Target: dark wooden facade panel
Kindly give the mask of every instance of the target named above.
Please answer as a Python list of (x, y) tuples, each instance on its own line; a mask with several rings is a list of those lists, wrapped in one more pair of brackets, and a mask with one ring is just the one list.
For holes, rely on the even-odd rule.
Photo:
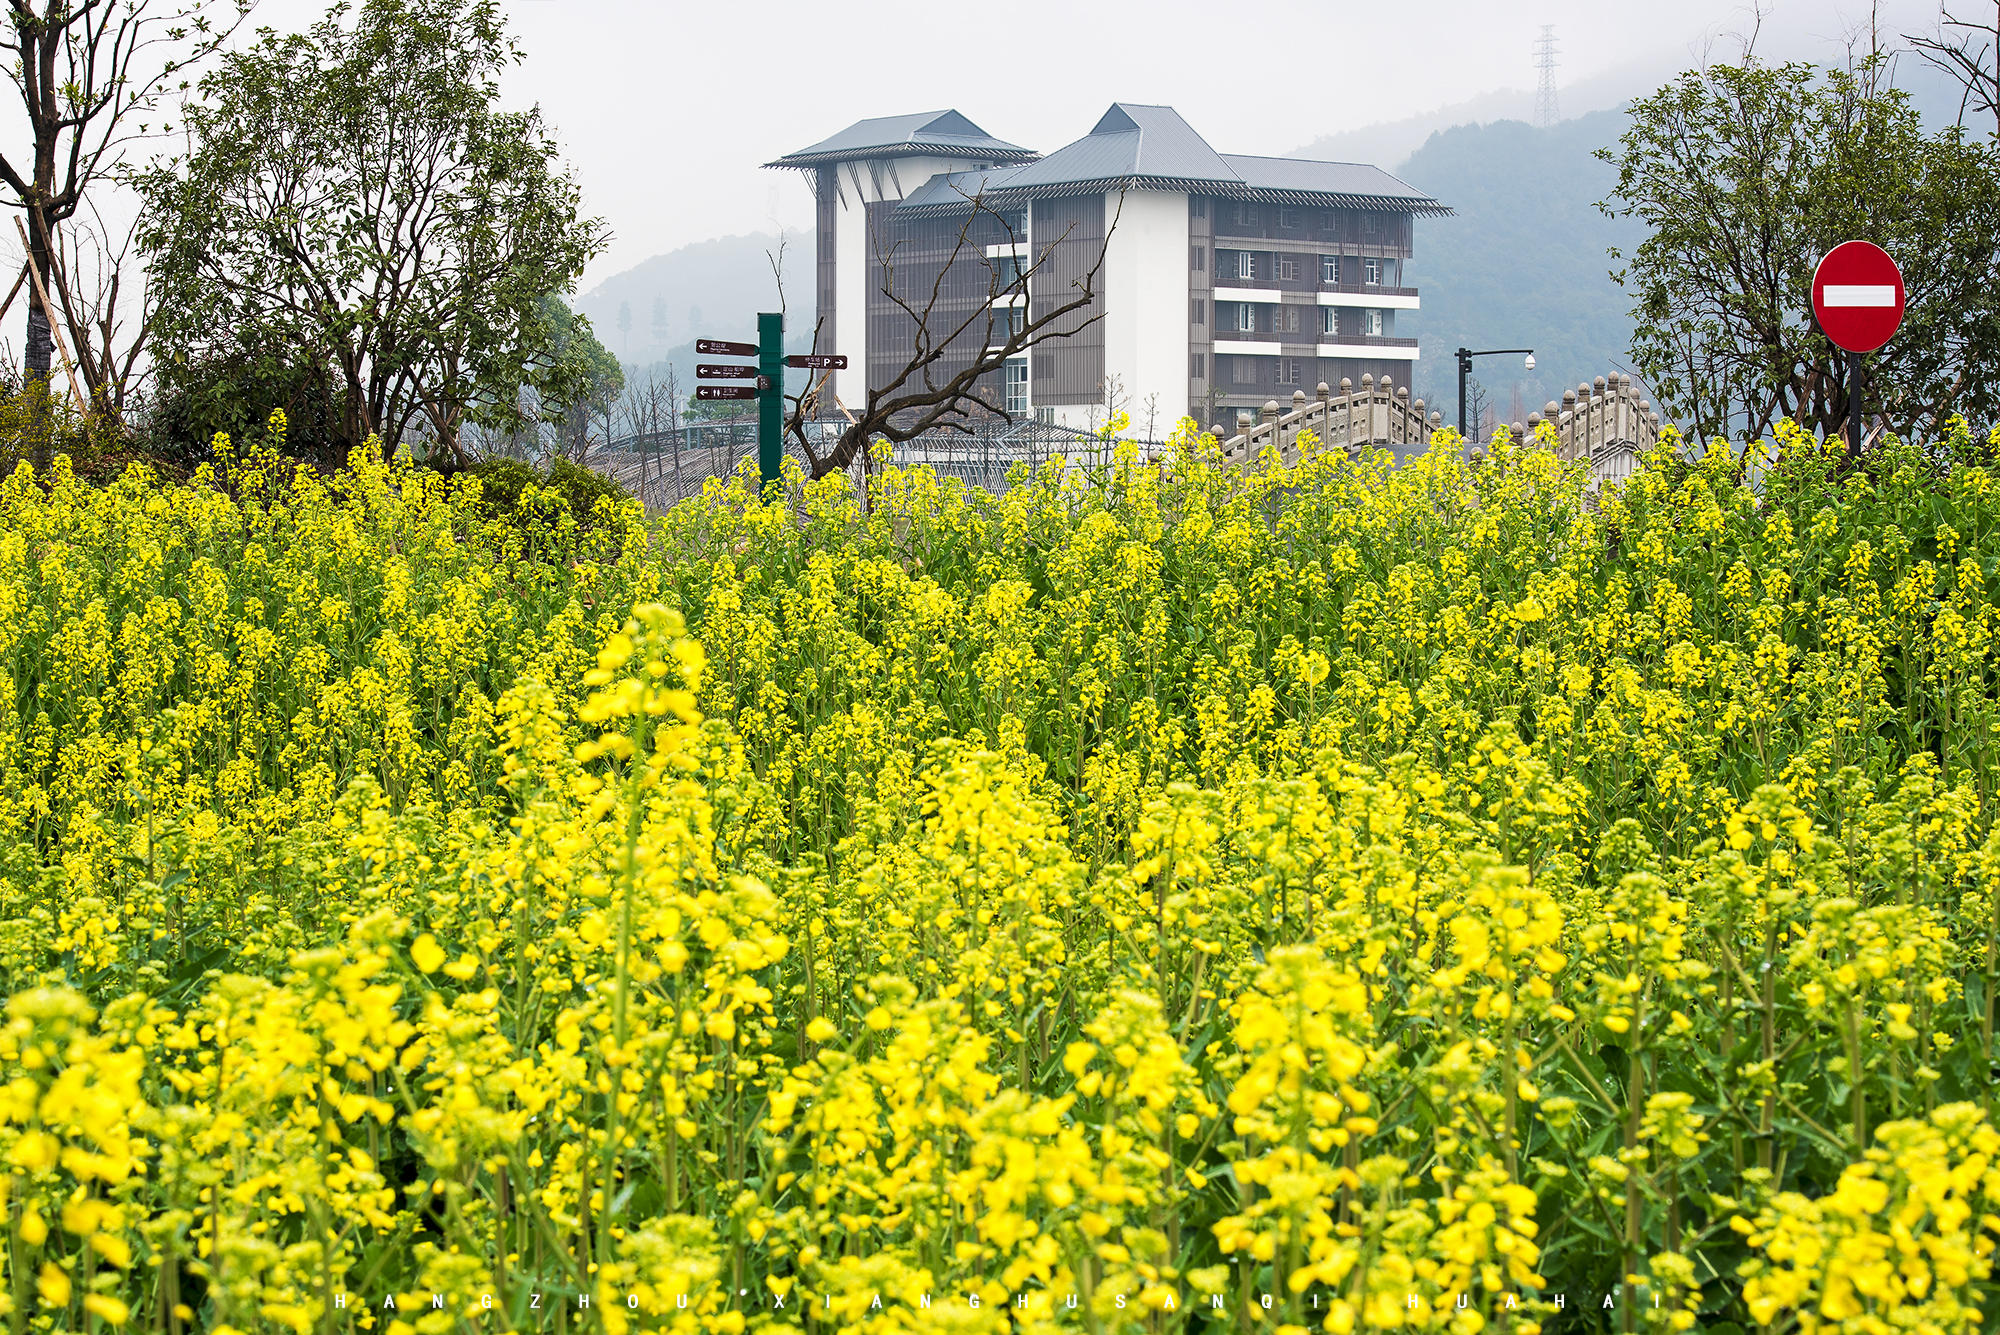
[[(873, 389), (889, 384), (917, 355), (920, 315), (927, 348), (942, 345), (944, 354), (902, 386), (906, 390), (944, 382), (963, 371), (989, 342), (1004, 337), (1005, 311), (996, 311), (991, 302), (1002, 280), (996, 262), (986, 257), (986, 247), (1008, 240), (1003, 220), (985, 212), (946, 218), (898, 216), (892, 200), (867, 205), (869, 267), (866, 295), (868, 384)], [(984, 402), (1003, 407), (1003, 374), (996, 372), (981, 377), (975, 389)]]
[(1105, 241), (1104, 197), (1093, 195), (1034, 200), (1030, 231), (1037, 268), (1030, 280), (1030, 302), (1035, 318), (1074, 299), (1078, 285), (1093, 267), (1099, 267), (1090, 306), (1073, 314), (1051, 328), (1068, 336), (1037, 344), (1032, 357), (1031, 400), (1041, 406), (1094, 404), (1102, 401), (1105, 372), (1104, 312), (1106, 296), (1100, 263)]
[[(1258, 408), (1275, 397), (1287, 406), (1294, 390), (1303, 390), (1308, 397), (1315, 395), (1317, 384), (1323, 381), (1337, 394), (1341, 377), (1346, 377), (1358, 388), (1363, 374), (1373, 375), (1378, 382), (1386, 376), (1396, 385), (1409, 384), (1413, 368), (1409, 361), (1381, 359), (1321, 358), (1311, 354), (1279, 357), (1231, 355), (1225, 342), (1217, 345), (1214, 363), (1216, 398), (1233, 412), (1238, 407)], [(1287, 371), (1296, 377), (1286, 380)]]
[(1198, 195), (1189, 197), (1190, 270), (1189, 285), (1191, 300), (1201, 309), (1202, 321), (1190, 324), (1188, 396), (1191, 413), (1207, 426), (1210, 414), (1220, 402), (1221, 390), (1214, 365), (1216, 320), (1214, 249), (1214, 201)]
[[(1413, 214), (1397, 212), (1278, 205), (1267, 203), (1246, 204), (1227, 199), (1211, 199), (1206, 202), (1220, 244), (1227, 246), (1233, 241), (1259, 239), (1302, 246), (1341, 243), (1349, 254), (1406, 255), (1411, 254)], [(1285, 225), (1283, 209), (1289, 209), (1296, 224)]]

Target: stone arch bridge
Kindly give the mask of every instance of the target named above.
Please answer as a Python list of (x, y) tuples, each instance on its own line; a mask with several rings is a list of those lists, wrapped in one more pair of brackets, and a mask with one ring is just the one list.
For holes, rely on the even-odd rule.
[[(1367, 446), (1427, 448), (1431, 433), (1444, 424), (1438, 411), (1427, 412), (1424, 399), (1411, 400), (1408, 388), (1364, 374), (1359, 389), (1343, 377), (1337, 392), (1322, 382), (1313, 398), (1295, 390), (1288, 410), (1276, 400), (1265, 403), (1260, 420), (1246, 431), (1229, 435), (1219, 423), (1210, 429), (1222, 443), (1225, 459), (1246, 468), (1253, 466), (1268, 446), (1276, 445), (1287, 467), (1298, 462), (1300, 434), (1311, 429), (1323, 449), (1339, 447), (1354, 455)], [(1629, 376), (1615, 372), (1565, 392), (1560, 404), (1552, 401), (1511, 430), (1517, 438), (1547, 420), (1555, 425), (1559, 456), (1567, 461), (1588, 461), (1596, 483), (1623, 481), (1658, 439), (1662, 419), (1649, 401), (1638, 396)]]

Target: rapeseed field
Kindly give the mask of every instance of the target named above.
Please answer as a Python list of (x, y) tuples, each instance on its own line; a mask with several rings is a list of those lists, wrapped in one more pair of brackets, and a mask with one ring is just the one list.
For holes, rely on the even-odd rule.
[(1053, 462), (996, 497), (918, 469), (877, 471), (866, 506), (839, 480), (759, 496), (742, 477), (654, 519), (604, 500), (585, 518), (552, 491), (496, 511), (476, 485), (363, 454), (332, 478), (281, 467), (273, 434), (172, 485), (135, 468), (107, 487), (19, 469), (0, 486), (0, 1193), (0, 1329), (13, 1332), (906, 1331), (1973, 1331), (1989, 1325), (2000, 1192), (1995, 1096), (1998, 438), (1889, 445), (1857, 467), (1788, 426), (1748, 458), (1668, 438), (1631, 483), (1600, 497), (1542, 441), (1501, 442), (1474, 464), (1447, 431), (1420, 457), (1320, 455), (1242, 473), (1186, 424), (1167, 457), (1089, 471)]

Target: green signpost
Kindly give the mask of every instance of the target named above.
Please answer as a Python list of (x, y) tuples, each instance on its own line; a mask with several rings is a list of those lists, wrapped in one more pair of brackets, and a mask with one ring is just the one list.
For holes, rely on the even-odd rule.
[(848, 358), (835, 354), (797, 354), (787, 358), (783, 351), (783, 313), (759, 313), (757, 344), (708, 339), (696, 340), (696, 352), (705, 355), (757, 357), (757, 367), (728, 364), (698, 364), (697, 376), (706, 380), (755, 380), (755, 385), (700, 384), (695, 394), (698, 400), (747, 400), (755, 397), (759, 405), (759, 463), (761, 486), (766, 487), (780, 479), (783, 454), (784, 371), (787, 366), (821, 370), (845, 370)]
[(783, 313), (760, 313), (758, 317), (759, 352), (759, 461), (761, 485), (767, 488), (780, 478), (782, 454), (784, 356), (783, 347)]

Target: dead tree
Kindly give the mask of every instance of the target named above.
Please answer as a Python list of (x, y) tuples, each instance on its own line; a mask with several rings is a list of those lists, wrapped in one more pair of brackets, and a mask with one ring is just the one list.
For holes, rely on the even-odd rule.
[[(900, 240), (885, 247), (876, 235), (871, 248), (879, 258), (880, 292), (913, 323), (912, 351), (905, 364), (879, 384), (870, 384), (862, 406), (845, 405), (849, 420), (827, 454), (818, 453), (806, 427), (817, 416), (826, 376), (819, 373), (797, 395), (788, 395), (786, 436), (806, 457), (814, 480), (848, 467), (878, 437), (899, 444), (935, 430), (974, 434), (967, 420), (977, 413), (1011, 423), (1016, 419), (1003, 402), (995, 402), (985, 383), (1009, 361), (1037, 345), (1071, 337), (1104, 318), (1097, 305), (1099, 279), (1119, 211), (1107, 220), (1103, 241), (1080, 276), (1063, 291), (1034, 293), (1034, 279), (1049, 267), (1073, 229), (1037, 244), (1028, 264), (1015, 263), (1005, 276), (974, 238), (982, 218), (993, 220), (1017, 257), (1025, 245), (1012, 224), (981, 191), (962, 196), (971, 208), (928, 288), (920, 294), (899, 290), (896, 262), (906, 244)], [(988, 278), (984, 298), (964, 313), (953, 312), (947, 284), (963, 274), (960, 265), (983, 266)]]
[[(0, 150), (0, 179), (11, 197), (6, 202), (25, 213), (29, 262), (51, 299), (61, 305), (71, 344), (78, 348), (89, 394), (101, 401), (137, 357), (98, 356), (105, 298), (115, 307), (117, 280), (88, 311), (71, 299), (69, 277), (58, 273), (58, 235), (99, 181), (119, 171), (125, 147), (154, 128), (145, 121), (165, 91), (187, 87), (182, 72), (225, 42), (248, 11), (249, 3), (233, 5), (233, 17), (215, 25), (204, 12), (211, 0), (39, 0), (6, 0), (6, 23), (0, 29), (0, 47), (27, 120), (26, 156)], [(31, 380), (48, 380), (54, 339), (40, 302), (29, 302), (23, 370)]]
[(1962, 126), (1973, 112), (1992, 124), (1994, 141), (2000, 144), (2000, 0), (1996, 0), (1984, 18), (1960, 19), (1947, 8), (1943, 10), (1935, 36), (1905, 35), (1905, 39), (1928, 62), (1956, 81), (1963, 88), (1958, 123)]

